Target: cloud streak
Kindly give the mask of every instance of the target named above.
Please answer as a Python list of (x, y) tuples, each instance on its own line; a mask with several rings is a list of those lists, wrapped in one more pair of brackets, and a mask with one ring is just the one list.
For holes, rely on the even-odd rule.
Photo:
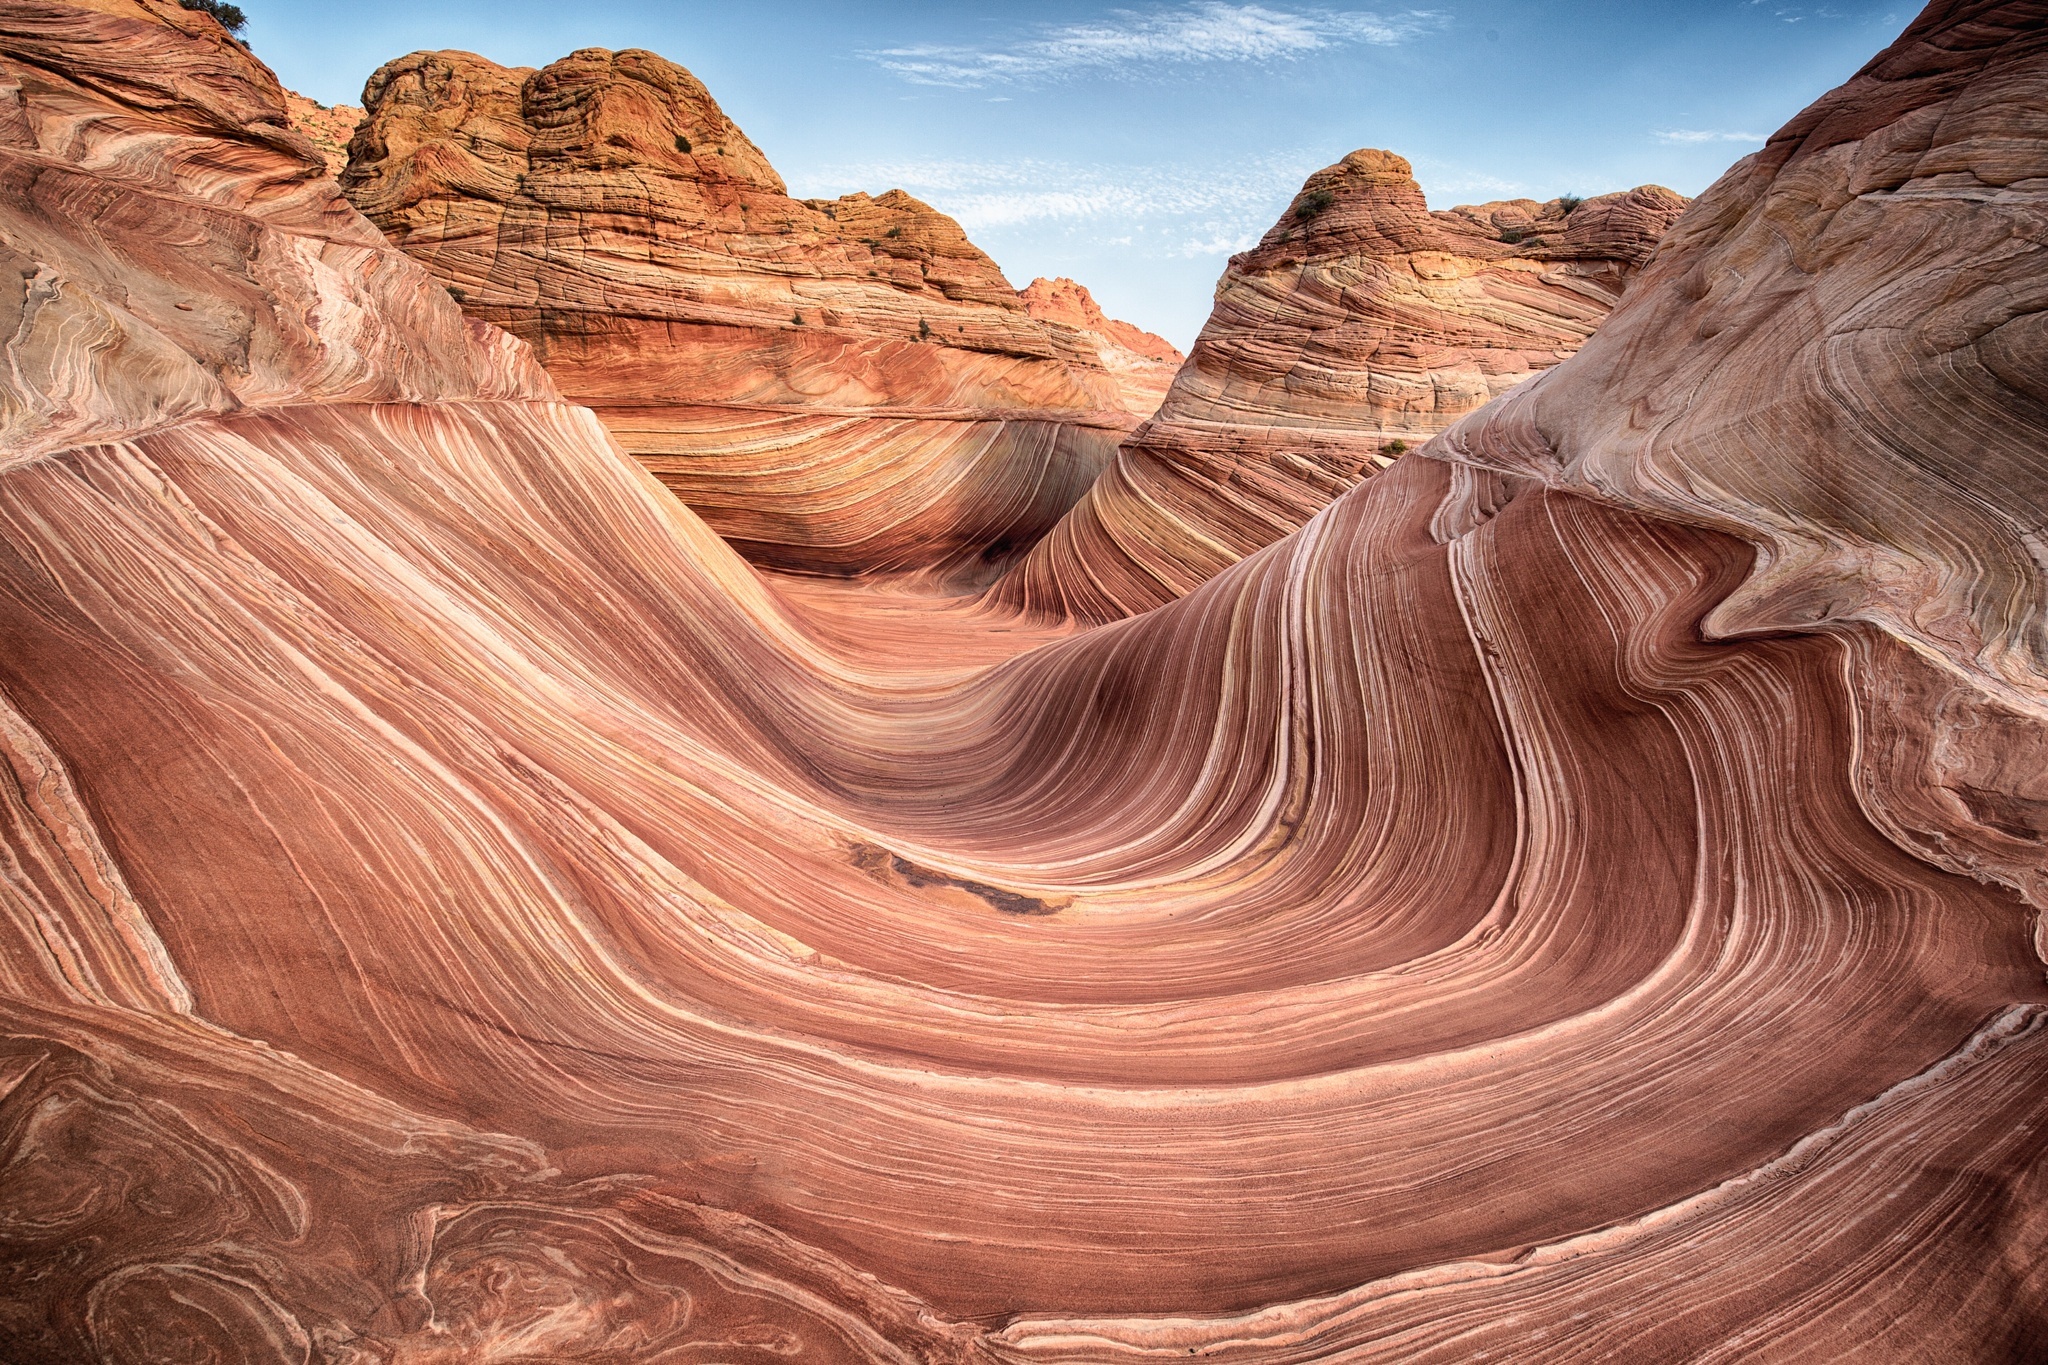
[(1178, 7), (1145, 11), (1116, 11), (1103, 20), (1039, 28), (1030, 36), (1004, 46), (921, 45), (865, 51), (859, 54), (908, 82), (935, 86), (973, 89), (992, 84), (1034, 84), (1091, 74), (1121, 76), (1162, 66), (1220, 62), (1255, 63), (1297, 60), (1310, 54), (1353, 45), (1394, 45), (1441, 27), (1445, 16), (1424, 9), (1389, 13), (1311, 9), (1288, 10), (1214, 0), (1199, 0)]
[(1447, 196), (1456, 197), (1455, 202), (1466, 202), (1461, 196), (1477, 195), (1498, 199), (1526, 197), (1533, 192), (1532, 187), (1524, 182), (1504, 179), (1458, 163), (1420, 155), (1411, 160), (1418, 180), (1424, 184), (1432, 206), (1444, 208)]
[(1743, 143), (1748, 142), (1761, 143), (1767, 140), (1764, 134), (1742, 131), (1700, 130), (1681, 129), (1660, 131), (1653, 133), (1657, 140), (1670, 145), (1686, 145), (1725, 142)]
[(957, 219), (971, 236), (1043, 225), (1096, 236), (1099, 240), (1128, 239), (1148, 255), (1168, 257), (1222, 255), (1251, 246), (1279, 214), (1308, 173), (1322, 165), (1323, 157), (1303, 151), (1239, 160), (1224, 166), (1194, 163), (1145, 166), (1084, 165), (1037, 159), (992, 162), (920, 160), (841, 165), (802, 177), (808, 190), (830, 194), (879, 185), (900, 185)]
[[(997, 161), (910, 159), (836, 164), (799, 173), (803, 194), (831, 195), (898, 185), (952, 216), (981, 244), (1009, 233), (1048, 229), (1132, 248), (1155, 259), (1223, 256), (1252, 247), (1285, 209), (1306, 177), (1329, 161), (1327, 150), (1294, 149), (1219, 163), (1191, 162), (1144, 165), (1086, 164), (1036, 158)], [(1432, 192), (1445, 202), (1523, 196), (1531, 188), (1454, 163), (1424, 158), (1418, 165)]]

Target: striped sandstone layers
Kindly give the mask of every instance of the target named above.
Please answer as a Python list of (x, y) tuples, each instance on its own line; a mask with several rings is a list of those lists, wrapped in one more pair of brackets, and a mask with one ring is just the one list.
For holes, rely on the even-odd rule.
[(387, 64), (365, 86), (368, 121), (352, 145), (344, 191), (389, 237), (449, 287), (468, 313), (527, 340), (567, 396), (594, 409), (619, 441), (745, 555), (773, 568), (836, 574), (918, 571), (985, 579), (1046, 531), (1080, 495), (1136, 420), (1087, 337), (1035, 321), (994, 263), (950, 219), (901, 191), (798, 202), (760, 152), (686, 70), (649, 52), (584, 49), (539, 71), (503, 68), (465, 52), (419, 52)]
[(1124, 322), (1107, 317), (1086, 287), (1068, 278), (1046, 279), (1041, 276), (1019, 293), (1030, 315), (1039, 321), (1075, 329), (1096, 349), (1105, 368), (1116, 378), (1124, 406), (1140, 419), (1153, 416), (1185, 358), (1168, 340)]
[[(107, 0), (99, 5), (16, 5), (7, 10), (10, 79), (0, 87), (0, 155), (6, 158), (4, 251), (23, 291), (10, 307), (6, 398), (0, 404), (0, 470), (165, 424), (314, 403), (412, 403), (555, 395), (524, 349), (495, 328), (469, 322), (422, 271), (392, 271), (389, 244), (336, 194), (317, 148), (294, 128), (277, 83), (212, 18), (171, 5)], [(133, 156), (133, 170), (95, 161)]]
[(348, 163), (348, 145), (364, 116), (363, 109), (347, 105), (325, 106), (309, 98), (288, 90), (284, 92), (290, 125), (308, 138), (321, 157), (329, 176), (339, 176)]
[(1363, 149), (1310, 177), (1288, 211), (1257, 247), (1230, 260), (1208, 322), (1157, 413), (1130, 438), (1087, 495), (997, 590), (998, 600), (1042, 613), (1102, 621), (1153, 608), (1190, 590), (1242, 556), (1279, 539), (1394, 456), (1579, 349), (1688, 201), (1656, 185), (1579, 202), (1522, 200), (1430, 212), (1402, 157)]
[(1944, 5), (1705, 196), (1591, 347), (1160, 610), (1089, 630), (995, 621), (847, 582), (779, 594), (525, 359), (334, 197), (267, 72), (204, 20), (149, 0), (0, 7), (0, 229), (24, 266), (0, 418), (0, 1356), (10, 1361), (1470, 1361), (2034, 1361), (2048, 1344), (2048, 990), (2038, 952), (2048, 682), (2034, 639), (2048, 572), (2023, 554), (2047, 475), (2038, 223), (2048, 185), (2048, 14), (2040, 4)]

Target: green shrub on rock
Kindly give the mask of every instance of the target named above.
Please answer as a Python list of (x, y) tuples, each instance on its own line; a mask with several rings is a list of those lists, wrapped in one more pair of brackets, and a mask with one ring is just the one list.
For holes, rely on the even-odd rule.
[(220, 0), (179, 0), (181, 7), (187, 10), (205, 13), (216, 19), (229, 34), (238, 36), (247, 24), (247, 16), (239, 6)]

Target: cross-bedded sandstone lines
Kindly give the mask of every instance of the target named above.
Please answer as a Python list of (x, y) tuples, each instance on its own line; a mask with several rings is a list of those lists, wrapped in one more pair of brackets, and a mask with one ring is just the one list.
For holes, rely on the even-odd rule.
[[(0, 123), (0, 216), (35, 308), (9, 345), (0, 562), (0, 1355), (39, 1361), (872, 1360), (2032, 1360), (2044, 1346), (2044, 976), (2038, 951), (2040, 675), (2026, 660), (2023, 484), (2040, 452), (2022, 263), (2044, 141), (2022, 115), (2048, 75), (2037, 8), (1944, 6), (1707, 195), (1587, 349), (1157, 610), (1087, 629), (888, 582), (763, 576), (653, 479), (500, 332), (460, 315), (430, 274), (356, 220), (281, 118), (276, 83), (204, 18), (148, 0), (0, 8), (10, 119)], [(1768, 373), (1710, 345), (1740, 307), (1732, 271), (1769, 285)], [(1878, 337), (1836, 277), (1860, 300), (1946, 298)], [(71, 212), (145, 199), (183, 206), (189, 241), (149, 217)], [(1836, 609), (1794, 620), (1754, 610), (1823, 581)], [(1945, 408), (1971, 421), (1976, 451), (1936, 440)], [(1979, 458), (2006, 472), (2007, 502), (1981, 496)], [(1745, 414), (1764, 414), (1773, 445), (1738, 442)]]
[(909, 573), (978, 587), (1028, 548), (1082, 495), (1126, 432), (1158, 402), (1150, 390), (1160, 358), (1136, 353), (1085, 317), (1042, 320), (953, 221), (903, 192), (796, 201), (767, 161), (688, 71), (648, 52), (587, 49), (539, 70), (503, 68), (466, 52), (412, 53), (374, 74), (343, 184), (352, 201), (456, 295), (467, 312), (526, 339), (567, 396), (596, 410), (619, 441), (750, 560), (769, 567), (829, 575)]
[(995, 600), (1038, 613), (1101, 621), (1149, 610), (1190, 590), (1239, 558), (1297, 529), (1329, 502), (1463, 416), (1574, 352), (1590, 335), (1688, 201), (1655, 185), (1575, 203), (1514, 201), (1430, 212), (1405, 159), (1364, 149), (1311, 176), (1282, 219), (1253, 250), (1231, 258), (1208, 323), (1157, 412), (1128, 439), (1085, 497), (993, 592)]
[(1055, 279), (1035, 278), (1019, 295), (1031, 316), (1043, 322), (1074, 329), (1096, 348), (1103, 364), (1117, 380), (1124, 405), (1138, 418), (1147, 418), (1158, 409), (1185, 357), (1163, 338), (1116, 319), (1108, 318), (1085, 286), (1064, 277)]

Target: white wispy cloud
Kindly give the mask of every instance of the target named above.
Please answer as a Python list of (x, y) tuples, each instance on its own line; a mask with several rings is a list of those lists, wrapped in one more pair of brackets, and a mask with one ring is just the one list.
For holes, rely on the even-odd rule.
[(1164, 254), (1171, 257), (1182, 258), (1229, 255), (1246, 250), (1256, 244), (1262, 234), (1242, 231), (1220, 231), (1204, 235), (1199, 232), (1165, 248)]
[(1534, 192), (1529, 184), (1502, 178), (1459, 163), (1420, 156), (1413, 159), (1413, 167), (1432, 207), (1443, 208), (1454, 202), (1467, 202), (1466, 197), (1475, 195), (1493, 199), (1524, 197)]
[[(1816, 8), (1774, 6), (1769, 12), (1782, 23), (1797, 23), (1808, 17), (1824, 20), (1840, 20), (1849, 17), (1846, 13), (1823, 6)], [(1751, 7), (1763, 5), (1767, 0), (1749, 0)]]
[(1284, 209), (1305, 177), (1328, 159), (1324, 154), (1293, 152), (1235, 160), (1227, 164), (1089, 165), (1037, 159), (1008, 161), (910, 160), (841, 165), (801, 175), (806, 193), (829, 194), (898, 185), (957, 219), (971, 236), (1039, 225), (1093, 235), (1104, 241), (1142, 241), (1138, 249), (1165, 256), (1226, 255), (1253, 245)]
[(1029, 83), (1065, 79), (1084, 74), (1121, 74), (1171, 64), (1291, 61), (1316, 52), (1355, 44), (1394, 45), (1442, 26), (1446, 16), (1426, 9), (1387, 13), (1316, 8), (1283, 9), (1213, 0), (1196, 0), (1178, 7), (1115, 11), (1102, 20), (1038, 28), (1008, 44), (980, 46), (920, 45), (865, 51), (861, 55), (904, 79), (926, 85), (972, 88), (995, 83)]
[(1012, 162), (959, 162), (922, 160), (838, 166), (802, 176), (810, 191), (833, 194), (898, 185), (956, 219), (970, 233), (1042, 223), (1118, 233), (1147, 228), (1211, 245), (1191, 254), (1226, 254), (1252, 245), (1280, 214), (1304, 178), (1328, 159), (1305, 150), (1226, 163), (1162, 166), (1091, 166), (1026, 158)]
[(1725, 142), (1747, 142), (1762, 143), (1767, 139), (1765, 134), (1740, 131), (1677, 129), (1658, 131), (1653, 134), (1659, 141), (1669, 144), (1695, 144)]

